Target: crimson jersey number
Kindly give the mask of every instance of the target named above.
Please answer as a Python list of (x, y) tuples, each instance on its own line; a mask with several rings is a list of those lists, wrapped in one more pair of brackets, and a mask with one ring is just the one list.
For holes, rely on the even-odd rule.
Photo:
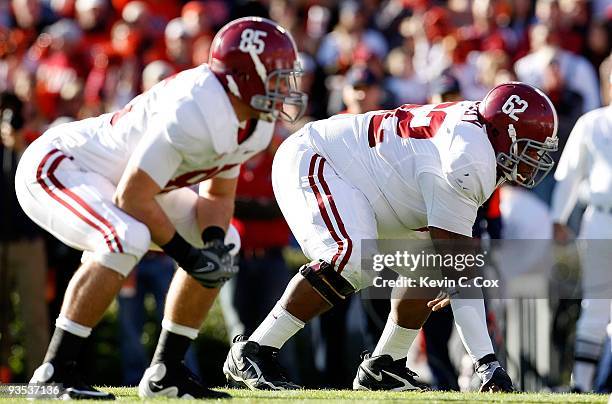
[(448, 103), (424, 105), (406, 104), (394, 110), (384, 111), (376, 114), (371, 118), (368, 129), (368, 143), (370, 147), (374, 147), (379, 144), (384, 140), (384, 135), (383, 124), (386, 120), (396, 118), (396, 135), (402, 138), (426, 139), (435, 136), (447, 115), (443, 110), (458, 103), (456, 102), (446, 102)]
[(218, 174), (222, 172), (230, 169), (236, 166), (238, 164), (230, 164), (219, 167), (215, 167), (210, 169), (198, 170), (186, 173), (177, 177), (169, 182), (166, 186), (162, 191), (162, 193), (168, 192), (172, 190), (197, 184), (201, 182), (209, 179)]

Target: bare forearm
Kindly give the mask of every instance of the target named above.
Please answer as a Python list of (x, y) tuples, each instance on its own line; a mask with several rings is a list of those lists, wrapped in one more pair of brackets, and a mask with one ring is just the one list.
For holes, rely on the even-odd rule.
[(124, 198), (117, 196), (115, 202), (119, 208), (145, 225), (149, 228), (153, 242), (161, 246), (167, 243), (171, 239), (175, 232), (175, 228), (161, 208), (155, 199), (143, 200)]

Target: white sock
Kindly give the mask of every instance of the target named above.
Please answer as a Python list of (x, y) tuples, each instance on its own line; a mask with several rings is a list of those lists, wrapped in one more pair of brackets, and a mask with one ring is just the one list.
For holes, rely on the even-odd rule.
[(186, 337), (192, 340), (196, 339), (199, 333), (199, 330), (194, 328), (189, 327), (177, 324), (165, 318), (162, 321), (162, 328), (175, 334), (181, 335)]
[(387, 354), (391, 356), (395, 360), (406, 357), (409, 349), (420, 330), (417, 330), (404, 328), (396, 324), (389, 315), (382, 334), (371, 356), (377, 356)]
[(484, 299), (451, 299), (451, 304), (456, 328), (466, 350), (474, 363), (486, 355), (494, 353), (487, 326), (485, 316)]
[(572, 386), (578, 388), (583, 392), (588, 392), (592, 391), (593, 387), (593, 381), (595, 374), (596, 370), (596, 366), (594, 363), (582, 361), (575, 361), (571, 377), (572, 381), (571, 382)]
[(284, 344), (288, 340), (296, 333), (304, 327), (305, 323), (300, 320), (283, 308), (279, 301), (264, 320), (248, 339), (261, 345), (274, 347), (280, 349)]
[(62, 315), (59, 315), (55, 322), (55, 326), (63, 330), (82, 338), (87, 338), (91, 335), (92, 328), (81, 325), (69, 319)]

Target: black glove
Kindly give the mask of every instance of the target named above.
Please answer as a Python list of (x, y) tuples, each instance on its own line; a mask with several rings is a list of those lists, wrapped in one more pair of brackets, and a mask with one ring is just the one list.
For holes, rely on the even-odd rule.
[(228, 253), (234, 248), (234, 244), (224, 244), (222, 240), (212, 240), (205, 244), (203, 249), (193, 249), (188, 260), (189, 264), (181, 267), (183, 269), (206, 288), (219, 288), (228, 280), (238, 272), (238, 267), (234, 262), (234, 258)]

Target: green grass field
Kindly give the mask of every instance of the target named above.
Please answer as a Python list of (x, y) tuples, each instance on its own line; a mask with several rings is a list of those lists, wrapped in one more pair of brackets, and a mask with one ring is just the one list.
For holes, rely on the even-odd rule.
[[(509, 394), (478, 393), (424, 392), (419, 393), (415, 392), (398, 393), (388, 392), (361, 392), (334, 390), (309, 390), (278, 392), (254, 392), (246, 390), (223, 390), (232, 394), (234, 400), (222, 400), (223, 403), (237, 402), (244, 403), (267, 403), (272, 404), (295, 403), (308, 403), (323, 402), (332, 404), (364, 402), (371, 403), (382, 403), (401, 402), (434, 404), (439, 403), (575, 403), (608, 403), (608, 395), (584, 394), (523, 393)], [(105, 389), (112, 392), (116, 395), (118, 400), (125, 402), (140, 402), (135, 388), (109, 388)], [(0, 399), (1, 403), (19, 403), (32, 402), (25, 399), (6, 399)], [(186, 400), (176, 400), (160, 399), (155, 401), (183, 403)], [(36, 403), (54, 402), (49, 400), (40, 400)]]

